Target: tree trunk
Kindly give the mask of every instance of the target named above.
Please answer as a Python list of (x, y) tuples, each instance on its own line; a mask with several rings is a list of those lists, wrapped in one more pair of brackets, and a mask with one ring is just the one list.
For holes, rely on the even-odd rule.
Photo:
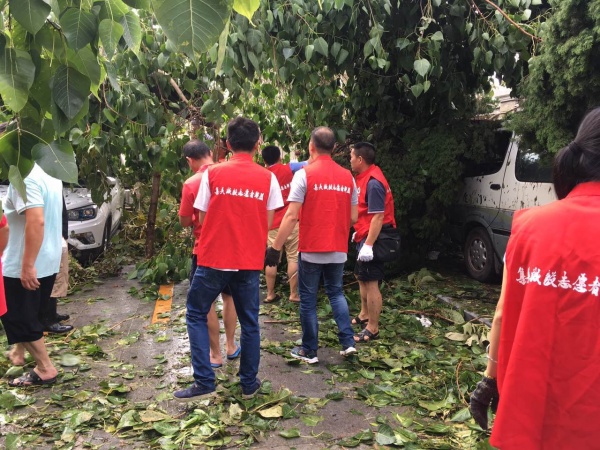
[(153, 254), (155, 239), (155, 230), (157, 210), (160, 188), (161, 172), (154, 172), (152, 179), (152, 188), (150, 206), (147, 219), (146, 238), (145, 254), (147, 259), (151, 258)]

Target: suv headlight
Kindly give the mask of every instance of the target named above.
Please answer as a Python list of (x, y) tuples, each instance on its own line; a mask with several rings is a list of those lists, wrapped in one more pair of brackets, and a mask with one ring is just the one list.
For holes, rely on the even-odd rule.
[(90, 220), (96, 218), (97, 214), (97, 205), (91, 205), (86, 207), (68, 210), (68, 221), (81, 221)]

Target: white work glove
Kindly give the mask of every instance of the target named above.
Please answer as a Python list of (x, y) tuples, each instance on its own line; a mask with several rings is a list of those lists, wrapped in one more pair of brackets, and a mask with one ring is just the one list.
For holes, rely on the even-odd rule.
[(373, 259), (373, 247), (369, 245), (365, 244), (361, 247), (357, 260), (365, 262), (372, 261)]

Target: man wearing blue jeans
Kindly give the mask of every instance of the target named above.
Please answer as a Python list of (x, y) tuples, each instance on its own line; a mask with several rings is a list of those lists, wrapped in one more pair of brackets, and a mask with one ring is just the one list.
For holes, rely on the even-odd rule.
[(203, 174), (194, 206), (198, 211), (198, 220), (202, 228), (199, 240), (197, 267), (188, 293), (186, 318), (191, 351), (194, 382), (190, 387), (173, 393), (180, 400), (198, 399), (215, 393), (215, 375), (210, 363), (209, 337), (207, 323), (207, 315), (217, 296), (228, 285), (230, 289), (241, 327), (240, 381), (243, 398), (251, 398), (260, 390), (261, 382), (257, 377), (260, 360), (260, 333), (258, 321), (259, 303), (259, 272), (263, 269), (268, 230), (273, 217), (273, 211), (283, 205), (280, 188), (275, 175), (252, 161), (252, 157), (258, 148), (260, 140), (260, 130), (256, 123), (243, 117), (239, 117), (229, 122), (227, 129), (227, 146), (233, 151), (233, 155), (228, 161), (210, 166)]
[(277, 265), (283, 243), (294, 228), (302, 211), (299, 227), (299, 276), (300, 316), (302, 328), (302, 345), (293, 349), (291, 355), (310, 364), (317, 363), (318, 337), (317, 296), (320, 280), (323, 276), (325, 290), (330, 302), (335, 320), (338, 326), (338, 336), (342, 349), (339, 353), (345, 357), (356, 352), (347, 301), (343, 293), (343, 268), (347, 257), (349, 232), (351, 225), (356, 222), (358, 214), (357, 206), (358, 200), (356, 187), (351, 173), (333, 161), (331, 155), (336, 143), (333, 131), (325, 127), (319, 127), (312, 131), (309, 147), (310, 158), (308, 166), (296, 172), (292, 181), (289, 197), (289, 206), (272, 246), (267, 250), (266, 265), (271, 267)]

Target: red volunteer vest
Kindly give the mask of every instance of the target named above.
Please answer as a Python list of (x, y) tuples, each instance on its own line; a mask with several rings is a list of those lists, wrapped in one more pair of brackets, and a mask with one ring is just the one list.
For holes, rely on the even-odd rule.
[(358, 219), (354, 226), (356, 233), (354, 241), (359, 242), (367, 237), (370, 225), (373, 215), (368, 213), (367, 196), (367, 186), (370, 179), (373, 178), (382, 183), (386, 192), (385, 200), (384, 217), (383, 225), (391, 224), (394, 227), (396, 227), (394, 208), (394, 200), (388, 183), (379, 167), (373, 164), (364, 172), (356, 176), (356, 181), (358, 193)]
[(293, 178), (293, 173), (289, 165), (278, 163), (267, 168), (268, 170), (275, 174), (280, 186), (282, 195), (284, 202), (284, 206), (276, 210), (275, 210), (272, 224), (270, 228), (271, 230), (278, 229), (289, 205), (288, 198), (290, 191), (291, 182)]
[(600, 283), (600, 238), (597, 230), (600, 219), (600, 182), (579, 184), (565, 199), (540, 207), (517, 212), (514, 217), (512, 233), (506, 253), (507, 278), (499, 349), (498, 380), (500, 400), (490, 442), (503, 450), (566, 450), (599, 448), (600, 436)]
[(299, 252), (348, 252), (348, 235), (350, 226), (352, 189), (354, 185), (352, 174), (347, 170), (335, 163), (329, 155), (319, 155), (316, 160), (305, 167), (307, 186), (306, 194), (302, 208), (299, 227)]
[(211, 166), (207, 173), (211, 195), (201, 234), (198, 258), (198, 265), (219, 269), (260, 270), (263, 269), (268, 230), (267, 205), (272, 177), (271, 172), (253, 162), (250, 154), (241, 152), (233, 155), (229, 161)]
[[(185, 181), (185, 188), (194, 193), (194, 200), (198, 193), (201, 180), (203, 174), (210, 165), (211, 164), (207, 164), (202, 166), (199, 171)], [(193, 230), (194, 238), (193, 255), (198, 255), (199, 243), (202, 225), (199, 224), (198, 219), (197, 210), (194, 210), (192, 216)]]

